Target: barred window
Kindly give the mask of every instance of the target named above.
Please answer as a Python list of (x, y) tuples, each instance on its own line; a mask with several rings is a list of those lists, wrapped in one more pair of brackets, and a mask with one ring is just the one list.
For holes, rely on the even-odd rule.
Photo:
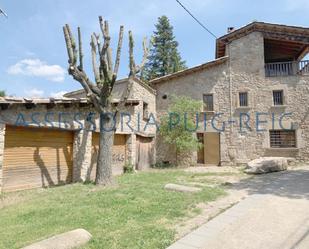
[(283, 90), (274, 90), (273, 93), (273, 102), (275, 106), (278, 105), (283, 105)]
[(269, 131), (270, 135), (270, 147), (273, 148), (291, 148), (296, 147), (296, 134), (295, 130), (271, 130)]
[(239, 106), (242, 107), (247, 107), (248, 105), (248, 93), (246, 92), (240, 92), (239, 95)]
[(213, 94), (204, 94), (203, 97), (204, 111), (214, 111), (213, 98)]

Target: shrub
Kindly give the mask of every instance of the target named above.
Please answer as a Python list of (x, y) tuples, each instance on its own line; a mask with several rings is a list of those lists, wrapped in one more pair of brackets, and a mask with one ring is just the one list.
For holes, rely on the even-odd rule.
[(198, 121), (196, 117), (200, 111), (202, 107), (202, 102), (183, 96), (172, 96), (170, 108), (169, 106), (168, 110), (168, 114), (162, 117), (160, 125), (160, 134), (163, 138), (165, 143), (175, 147), (175, 153), (176, 165), (179, 165), (181, 159), (189, 153), (199, 150), (202, 146), (195, 135), (196, 130), (198, 125)]
[(134, 165), (130, 162), (126, 162), (123, 168), (124, 169), (124, 173), (130, 173), (128, 174), (134, 173)]
[(158, 162), (150, 166), (153, 168), (161, 169), (166, 168), (171, 168), (176, 166), (172, 164), (169, 162), (166, 161), (162, 162)]

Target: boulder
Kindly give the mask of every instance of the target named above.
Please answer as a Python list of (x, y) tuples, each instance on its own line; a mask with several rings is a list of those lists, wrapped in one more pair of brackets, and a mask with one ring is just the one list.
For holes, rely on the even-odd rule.
[(78, 229), (61, 234), (52, 237), (35, 243), (31, 245), (27, 246), (21, 249), (69, 249), (78, 248), (84, 245), (92, 238), (91, 234), (87, 231), (83, 229)]
[(288, 165), (288, 161), (287, 158), (283, 157), (262, 157), (251, 161), (247, 163), (247, 166), (244, 171), (249, 174), (261, 174), (275, 172), (287, 170)]
[(168, 190), (182, 192), (186, 192), (191, 193), (200, 192), (202, 189), (201, 188), (185, 186), (183, 185), (173, 184), (169, 183), (171, 184), (166, 184), (165, 187), (166, 190)]

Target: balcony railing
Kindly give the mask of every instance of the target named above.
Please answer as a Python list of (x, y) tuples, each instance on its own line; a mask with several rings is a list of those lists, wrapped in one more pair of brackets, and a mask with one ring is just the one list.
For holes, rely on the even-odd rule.
[(309, 75), (309, 60), (305, 60), (303, 61), (294, 61), (286, 62), (266, 63), (265, 66), (265, 73), (266, 77), (279, 76), (299, 75)]

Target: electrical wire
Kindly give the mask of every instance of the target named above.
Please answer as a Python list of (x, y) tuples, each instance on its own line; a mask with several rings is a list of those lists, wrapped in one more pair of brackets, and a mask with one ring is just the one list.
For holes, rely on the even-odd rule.
[(217, 39), (218, 37), (212, 32), (202, 23), (184, 6), (179, 0), (176, 0), (176, 1), (190, 16), (205, 30), (215, 38)]

